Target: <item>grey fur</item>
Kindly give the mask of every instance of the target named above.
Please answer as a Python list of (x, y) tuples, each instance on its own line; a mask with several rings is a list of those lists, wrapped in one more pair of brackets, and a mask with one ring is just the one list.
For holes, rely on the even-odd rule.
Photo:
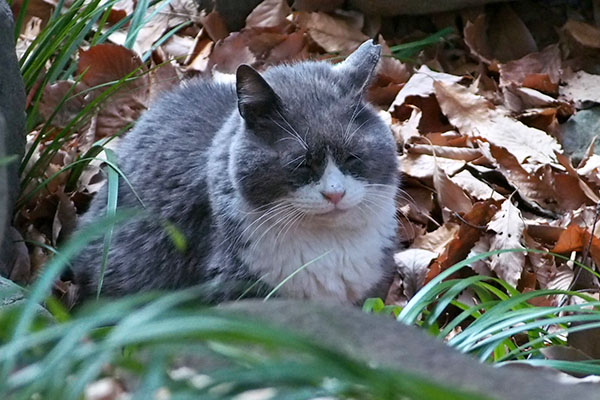
[[(236, 281), (253, 282), (258, 279), (241, 260), (240, 251), (252, 245), (252, 241), (239, 239), (243, 229), (247, 226), (245, 209), (259, 209), (292, 191), (320, 178), (328, 156), (332, 158), (344, 173), (373, 184), (397, 185), (397, 163), (394, 143), (390, 130), (377, 115), (374, 109), (363, 101), (362, 94), (379, 59), (380, 48), (369, 41), (364, 44), (343, 63), (335, 66), (325, 62), (306, 62), (269, 68), (262, 76), (246, 65), (238, 68), (237, 85), (193, 79), (162, 98), (148, 110), (124, 139), (117, 153), (120, 165), (154, 217), (128, 223), (116, 230), (112, 241), (102, 289), (103, 294), (112, 296), (152, 289), (173, 289), (202, 283), (214, 278), (221, 283)], [(96, 291), (101, 261), (102, 240), (97, 240), (82, 251), (72, 264), (76, 282), (84, 299)], [(81, 223), (86, 224), (105, 213), (107, 192), (105, 187), (93, 200)], [(164, 230), (164, 219), (173, 224), (187, 237), (188, 245), (184, 254), (178, 251)], [(118, 207), (139, 207), (130, 189), (120, 181)], [(381, 282), (389, 278), (392, 264), (388, 245), (379, 271)], [(214, 295), (213, 301), (237, 297), (238, 291), (225, 289)], [(290, 129), (303, 133), (301, 138), (290, 135)]]

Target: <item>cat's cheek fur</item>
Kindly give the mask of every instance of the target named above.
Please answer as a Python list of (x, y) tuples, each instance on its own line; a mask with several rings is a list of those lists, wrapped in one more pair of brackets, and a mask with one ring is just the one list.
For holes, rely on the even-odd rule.
[(332, 220), (330, 224), (324, 224), (316, 218), (295, 226), (283, 237), (279, 229), (273, 229), (273, 224), (268, 222), (259, 226), (250, 236), (261, 238), (258, 246), (251, 245), (241, 252), (241, 258), (249, 268), (250, 272), (272, 287), (276, 286), (305, 264), (314, 261), (279, 288), (279, 294), (285, 297), (323, 299), (355, 303), (370, 295), (374, 287), (389, 277), (389, 272), (386, 258), (395, 244), (396, 225), (394, 200), (395, 190), (391, 188), (379, 189), (379, 194), (386, 192), (388, 199), (377, 207), (363, 208), (359, 205), (336, 217), (339, 224)]

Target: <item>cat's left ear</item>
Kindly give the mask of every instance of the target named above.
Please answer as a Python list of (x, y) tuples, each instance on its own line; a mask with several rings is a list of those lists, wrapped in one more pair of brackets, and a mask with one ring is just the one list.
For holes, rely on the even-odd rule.
[(238, 108), (241, 115), (246, 121), (250, 123), (256, 118), (267, 114), (273, 111), (279, 106), (281, 101), (277, 95), (260, 74), (254, 69), (248, 65), (240, 65), (236, 72), (236, 88), (238, 99)]
[(334, 66), (334, 69), (345, 76), (353, 90), (362, 92), (368, 85), (374, 73), (381, 55), (381, 46), (376, 44), (373, 39), (365, 42), (342, 62)]

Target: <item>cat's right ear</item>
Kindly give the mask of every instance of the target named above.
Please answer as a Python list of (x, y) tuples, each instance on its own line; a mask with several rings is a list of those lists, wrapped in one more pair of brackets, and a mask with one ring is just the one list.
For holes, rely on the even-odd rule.
[(243, 64), (239, 66), (236, 72), (236, 88), (238, 99), (238, 108), (241, 115), (247, 122), (252, 122), (257, 117), (266, 115), (275, 110), (280, 105), (280, 100), (278, 96), (260, 74), (254, 69), (248, 65)]
[(381, 46), (377, 44), (372, 40), (367, 40), (357, 49), (342, 62), (334, 66), (334, 70), (339, 71), (347, 80), (350, 86), (350, 90), (356, 92), (363, 92), (366, 88), (371, 80), (381, 55)]

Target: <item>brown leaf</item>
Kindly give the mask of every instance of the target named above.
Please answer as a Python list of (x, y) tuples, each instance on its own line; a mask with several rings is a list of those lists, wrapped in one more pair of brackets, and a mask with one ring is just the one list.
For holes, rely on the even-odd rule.
[(226, 74), (234, 74), (239, 64), (254, 64), (256, 61), (256, 56), (250, 50), (248, 46), (248, 33), (242, 32), (234, 32), (223, 40), (216, 43), (210, 56), (208, 62), (208, 69), (212, 71), (213, 69)]
[(402, 146), (411, 141), (411, 139), (420, 137), (420, 134), (418, 128), (422, 115), (421, 110), (413, 106), (409, 106), (412, 110), (410, 117), (406, 120), (402, 122), (396, 122), (391, 125), (392, 132), (393, 132), (397, 143)]
[[(584, 352), (574, 347), (558, 345), (553, 345), (555, 346), (545, 347), (540, 350), (543, 355), (547, 358), (551, 360), (557, 360), (577, 362), (578, 361), (588, 361), (598, 357), (592, 357)], [(593, 336), (590, 332), (586, 335), (582, 334), (581, 336), (589, 338)], [(593, 335), (600, 339), (600, 329), (598, 329), (596, 335)], [(571, 340), (571, 334), (569, 334), (569, 343)]]
[[(486, 252), (490, 251), (491, 241), (493, 234), (488, 233), (484, 233), (479, 239), (473, 246), (466, 257), (466, 258), (470, 258)], [(492, 272), (490, 266), (490, 260), (485, 258), (474, 262), (469, 265), (478, 275), (492, 276)]]
[(557, 45), (552, 45), (539, 52), (530, 53), (519, 59), (500, 65), (500, 82), (501, 86), (506, 86), (512, 83), (535, 89), (548, 94), (556, 94), (562, 70), (560, 51)]
[[(151, 69), (149, 75), (151, 84), (150, 87), (150, 99), (156, 99), (161, 94), (177, 86), (181, 80), (173, 63), (165, 60), (167, 58), (159, 47), (157, 51), (153, 52), (152, 59), (155, 67)], [(156, 57), (154, 56), (159, 53), (163, 53), (161, 57)]]
[[(429, 215), (434, 207), (433, 196), (431, 189), (419, 186), (416, 187), (407, 185), (404, 190), (403, 195), (398, 198), (397, 203), (397, 209), (405, 218), (425, 224), (429, 222), (431, 217)], [(419, 237), (413, 232), (404, 232), (407, 239), (415, 236)], [(405, 224), (401, 224), (404, 229), (408, 230)]]
[(560, 145), (551, 137), (544, 132), (527, 126), (511, 117), (506, 113), (495, 107), (484, 98), (472, 93), (468, 89), (456, 84), (451, 85), (440, 81), (435, 81), (434, 85), (437, 99), (443, 112), (454, 126), (463, 134), (482, 137), (491, 143), (505, 148), (516, 157), (520, 164), (526, 160), (535, 163), (552, 163), (555, 159), (554, 152), (560, 150)]
[(411, 78), (412, 70), (408, 65), (393, 57), (392, 53), (390, 49), (382, 35), (379, 35), (378, 42), (382, 47), (381, 53), (382, 55), (377, 70), (377, 74), (378, 78), (383, 80), (388, 83), (392, 82), (395, 83), (406, 83)]
[(453, 75), (444, 73), (435, 72), (431, 70), (425, 65), (422, 65), (412, 76), (400, 91), (390, 107), (389, 111), (393, 113), (395, 109), (404, 105), (408, 97), (416, 96), (426, 98), (435, 93), (435, 90), (433, 84), (437, 81), (442, 81), (450, 83), (457, 83), (462, 81), (463, 77)]
[(584, 22), (571, 19), (569, 19), (562, 29), (579, 44), (584, 47), (596, 49), (600, 49), (600, 29)]
[(210, 57), (214, 44), (213, 40), (207, 39), (200, 39), (198, 36), (196, 39), (196, 43), (194, 47), (194, 54), (191, 59), (190, 59), (186, 68), (188, 70), (198, 71), (202, 72), (206, 70), (208, 66)]
[(77, 211), (72, 200), (62, 191), (58, 191), (57, 194), (59, 202), (53, 219), (52, 230), (52, 243), (55, 247), (59, 242), (59, 237), (68, 237), (73, 231), (75, 229), (77, 217)]
[(563, 231), (551, 252), (560, 253), (566, 253), (574, 251), (582, 251), (584, 247), (586, 240), (586, 230), (574, 224), (571, 224)]
[[(78, 73), (83, 75), (82, 82), (91, 87), (117, 81), (129, 75), (134, 79), (126, 83), (116, 92), (111, 95), (110, 101), (103, 103), (96, 122), (96, 136), (103, 137), (113, 135), (123, 128), (137, 120), (141, 114), (147, 107), (149, 99), (149, 76), (143, 73), (145, 69), (139, 57), (132, 51), (121, 46), (109, 44), (102, 44), (91, 47), (88, 51), (81, 50), (78, 66)], [(106, 89), (102, 88), (94, 90), (96, 94)]]
[(495, 58), (502, 62), (520, 58), (530, 53), (538, 51), (537, 45), (528, 28), (510, 6), (506, 5), (502, 5), (498, 11), (489, 16), (488, 35), (488, 40)]
[(294, 10), (311, 12), (318, 11), (329, 13), (343, 6), (344, 0), (331, 0), (327, 1), (317, 0), (294, 0), (293, 5)]
[(524, 169), (517, 159), (504, 148), (488, 143), (478, 141), (482, 153), (493, 162), (496, 167), (519, 192), (523, 197), (535, 202), (541, 206), (548, 209), (554, 209), (556, 206), (554, 185), (541, 177), (531, 173)]
[(177, 35), (172, 35), (167, 41), (163, 43), (162, 48), (169, 58), (179, 60), (182, 64), (186, 64), (190, 61), (193, 56), (194, 47), (195, 43), (195, 38), (187, 36)]
[(101, 44), (89, 48), (88, 50), (80, 50), (79, 55), (79, 61), (77, 70), (78, 74), (83, 76), (81, 81), (90, 87), (92, 87), (120, 79), (142, 66), (141, 60), (134, 52), (122, 46), (111, 44)]
[(199, 19), (204, 29), (213, 42), (216, 42), (220, 40), (224, 39), (229, 35), (229, 31), (227, 27), (226, 23), (222, 16), (215, 9), (213, 11), (207, 14), (203, 12), (200, 15)]
[(439, 205), (460, 214), (467, 213), (472, 209), (472, 203), (470, 199), (458, 185), (451, 181), (444, 171), (436, 164), (433, 176), (433, 183), (437, 196)]
[(463, 32), (465, 44), (467, 45), (471, 52), (478, 60), (488, 64), (492, 63), (494, 57), (490, 46), (487, 39), (487, 26), (485, 14), (481, 14), (476, 18), (474, 22), (467, 21)]
[(429, 281), (440, 273), (458, 262), (465, 259), (475, 244), (480, 238), (484, 232), (480, 227), (486, 225), (497, 211), (499, 207), (498, 202), (491, 200), (487, 200), (474, 203), (471, 211), (463, 216), (465, 222), (461, 222), (459, 231), (449, 243), (442, 254), (432, 263), (426, 281)]
[(467, 161), (467, 162), (475, 160), (483, 156), (482, 152), (479, 149), (467, 147), (446, 146), (425, 144), (410, 144), (409, 147), (411, 153), (418, 154), (423, 154), (434, 155), (438, 157)]
[(109, 15), (107, 21), (111, 24), (115, 24), (133, 12), (135, 5), (133, 0), (119, 0), (111, 7)]
[[(43, 118), (47, 121), (56, 110), (58, 110), (52, 121), (52, 125), (59, 128), (63, 128), (68, 125), (83, 108), (87, 105), (88, 101), (79, 92), (85, 88), (83, 85), (79, 85), (79, 88), (73, 88), (75, 83), (71, 81), (58, 81), (45, 87), (43, 92), (42, 99), (39, 104), (39, 111)], [(59, 110), (58, 107), (65, 97), (67, 99)]]
[(24, 242), (21, 233), (13, 227), (10, 227), (6, 239), (12, 241), (14, 250), (13, 264), (9, 269), (9, 274), (8, 278), (13, 281), (22, 284), (27, 283), (32, 279), (31, 263), (29, 253), (27, 247)]
[[(554, 277), (556, 276), (557, 272), (556, 260), (553, 255), (534, 252), (527, 252), (527, 258), (531, 265), (538, 281), (542, 289), (548, 289)], [(528, 248), (546, 251), (550, 250), (544, 246), (533, 238), (529, 233), (529, 227), (528, 225), (523, 235), (524, 245)]]
[(264, 0), (250, 13), (246, 19), (246, 28), (258, 27), (262, 28), (273, 27), (283, 27), (288, 25), (291, 23), (286, 19), (291, 13), (292, 11), (286, 0)]
[(589, 252), (596, 264), (600, 264), (600, 240), (595, 236), (591, 236), (588, 230), (575, 224), (571, 224), (562, 233), (552, 251), (556, 253), (569, 253), (573, 251), (580, 252), (587, 248), (590, 243), (590, 237), (591, 239), (591, 245), (589, 249)]
[(285, 39), (270, 50), (268, 60), (269, 64), (274, 64), (284, 62), (300, 61), (303, 60), (308, 59), (309, 55), (308, 50), (308, 46), (304, 30), (302, 29), (288, 35)]
[(427, 250), (436, 254), (439, 255), (453, 238), (460, 228), (458, 224), (449, 222), (434, 230), (416, 238), (410, 247), (413, 248)]
[(559, 161), (562, 166), (566, 169), (568, 174), (573, 177), (577, 179), (577, 182), (580, 188), (587, 197), (595, 203), (600, 202), (600, 197), (580, 178), (578, 173), (572, 166), (570, 161), (564, 154), (556, 153), (557, 160)]
[(312, 12), (310, 13), (297, 13), (295, 20), (296, 24), (306, 30), (308, 35), (321, 47), (327, 52), (338, 53), (349, 53), (356, 49), (357, 47), (369, 38), (358, 28), (348, 20), (344, 19), (320, 12)]

